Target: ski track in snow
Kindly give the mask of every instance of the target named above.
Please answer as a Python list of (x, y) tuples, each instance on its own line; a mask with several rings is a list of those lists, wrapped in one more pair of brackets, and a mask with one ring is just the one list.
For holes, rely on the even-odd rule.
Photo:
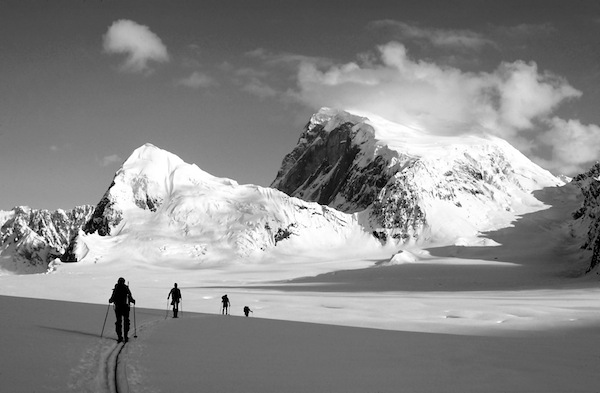
[(126, 344), (118, 343), (110, 352), (106, 358), (107, 359), (101, 363), (105, 366), (105, 380), (108, 386), (108, 391), (111, 393), (128, 392), (126, 366), (125, 362), (121, 362), (120, 356)]
[(111, 339), (100, 339), (93, 347), (88, 348), (80, 363), (71, 373), (71, 382), (69, 385), (69, 389), (74, 392), (121, 393), (129, 391), (128, 387), (126, 367), (126, 356), (127, 352), (123, 343), (116, 343)]
[[(87, 349), (78, 366), (73, 369), (70, 377), (69, 390), (75, 392), (104, 393), (124, 393), (137, 392), (154, 393), (155, 390), (141, 389), (139, 378), (140, 371), (127, 362), (128, 354), (139, 346), (137, 339), (132, 337), (127, 344), (117, 343), (111, 338), (102, 338), (93, 346)], [(136, 328), (141, 332), (161, 321), (155, 320), (146, 323)]]

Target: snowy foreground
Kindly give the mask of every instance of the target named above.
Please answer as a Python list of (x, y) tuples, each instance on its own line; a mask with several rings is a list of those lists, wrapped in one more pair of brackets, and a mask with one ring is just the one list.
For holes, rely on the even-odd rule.
[[(186, 313), (179, 319), (165, 319), (165, 313), (159, 310), (136, 309), (137, 337), (121, 349), (112, 333), (103, 339), (98, 338), (107, 306), (9, 297), (0, 297), (0, 305), (3, 311), (1, 343), (3, 352), (0, 362), (2, 389), (8, 392), (237, 392), (595, 392), (598, 388), (598, 344), (600, 337), (599, 326), (557, 329), (509, 334), (463, 335), (378, 330), (270, 320), (259, 318)], [(108, 326), (114, 319), (110, 316)]]
[[(578, 242), (555, 228), (573, 209), (574, 201), (550, 188), (542, 196), (549, 208), (521, 216), (512, 226), (481, 235), (480, 243), (407, 249), (393, 258), (389, 249), (363, 255), (356, 249), (333, 249), (309, 255), (273, 255), (273, 259), (248, 264), (224, 263), (194, 269), (187, 265), (167, 267), (154, 265), (127, 256), (95, 263), (58, 264), (51, 274), (0, 276), (0, 304), (3, 314), (0, 324), (0, 387), (6, 392), (124, 392), (474, 392), (597, 392), (599, 387), (600, 291), (597, 273), (579, 276), (587, 260), (578, 251)], [(114, 315), (106, 303), (119, 276), (125, 277), (137, 301), (135, 338), (122, 349), (115, 341)], [(175, 281), (183, 294), (183, 318), (166, 318), (167, 294)], [(226, 292), (232, 302), (233, 316), (221, 316), (219, 299)], [(254, 312), (249, 319), (242, 317), (242, 307), (248, 305)], [(104, 339), (99, 336), (108, 310)]]

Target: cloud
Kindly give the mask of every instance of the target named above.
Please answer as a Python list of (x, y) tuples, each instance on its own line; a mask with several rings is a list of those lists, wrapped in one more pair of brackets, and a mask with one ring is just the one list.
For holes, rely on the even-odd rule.
[(403, 44), (393, 42), (379, 47), (378, 63), (372, 64), (360, 64), (353, 62), (333, 66), (321, 71), (312, 63), (305, 63), (299, 68), (297, 97), (305, 103), (312, 106), (330, 105), (373, 112), (395, 121), (417, 123), (433, 132), (444, 133), (440, 127), (453, 133), (469, 131), (474, 128), (483, 127), (506, 135), (531, 127), (534, 120), (551, 112), (561, 101), (582, 94), (562, 79), (551, 74), (540, 74), (535, 63), (526, 63), (519, 61), (512, 63), (502, 63), (494, 72), (488, 73), (463, 72), (456, 68), (439, 66), (431, 62), (411, 60)]
[(274, 98), (280, 96), (281, 93), (269, 84), (269, 80), (275, 79), (273, 73), (249, 67), (237, 68), (229, 71), (233, 74), (231, 80), (239, 86), (241, 86), (241, 90), (258, 97), (261, 99)]
[(286, 101), (291, 97), (285, 92), (289, 89), (290, 80), (293, 80), (296, 73), (301, 64), (308, 63), (316, 65), (320, 67), (327, 67), (334, 64), (331, 60), (324, 58), (303, 55), (285, 52), (279, 53), (275, 53), (262, 48), (259, 48), (245, 53), (245, 58), (251, 64), (259, 63), (259, 66), (248, 65), (241, 67), (236, 67), (228, 63), (222, 65), (221, 70), (230, 74), (229, 80), (238, 86), (242, 91), (258, 97), (262, 100), (267, 99), (275, 99)]
[(500, 96), (499, 116), (504, 124), (517, 130), (529, 129), (533, 127), (533, 121), (551, 113), (563, 100), (580, 96), (581, 92), (573, 88), (562, 78), (548, 73), (540, 74), (535, 63), (526, 63), (519, 61), (512, 63), (503, 63), (494, 74), (500, 79), (496, 86)]
[(114, 154), (112, 155), (106, 156), (102, 158), (101, 162), (101, 166), (105, 167), (118, 163), (122, 162), (122, 160), (118, 155)]
[(322, 66), (327, 66), (332, 64), (331, 60), (323, 58), (296, 54), (285, 52), (277, 53), (271, 52), (263, 48), (259, 48), (245, 53), (246, 57), (256, 59), (261, 61), (268, 66), (278, 66), (297, 67), (298, 64), (306, 62), (310, 62)]
[(194, 71), (192, 74), (185, 78), (180, 79), (175, 82), (176, 86), (182, 86), (194, 89), (207, 88), (215, 86), (218, 86), (218, 82), (212, 77), (204, 73)]
[(522, 23), (522, 24), (510, 26), (500, 26), (491, 28), (495, 34), (512, 38), (521, 40), (525, 38), (536, 37), (546, 38), (557, 31), (555, 27), (551, 23), (533, 24)]
[(425, 27), (394, 20), (380, 20), (369, 23), (370, 29), (379, 29), (384, 30), (391, 34), (395, 39), (400, 41), (411, 40), (429, 44), (439, 48), (444, 48), (464, 50), (478, 50), (486, 46), (495, 46), (494, 42), (479, 33), (468, 30), (444, 29)]
[(247, 82), (241, 89), (246, 92), (256, 96), (262, 99), (272, 98), (277, 96), (278, 94), (277, 90), (267, 84), (259, 79), (254, 78)]
[(122, 70), (130, 72), (145, 72), (149, 70), (149, 61), (162, 62), (169, 62), (169, 55), (166, 47), (158, 36), (151, 31), (148, 27), (129, 20), (118, 20), (113, 23), (103, 37), (103, 45), (105, 53), (114, 54), (126, 54), (125, 62), (121, 66)]
[(596, 128), (580, 126), (572, 122), (562, 122), (552, 117), (553, 113), (562, 102), (579, 97), (582, 93), (573, 87), (563, 78), (548, 72), (540, 72), (534, 62), (503, 62), (492, 72), (464, 72), (457, 68), (439, 65), (428, 61), (411, 59), (405, 46), (395, 41), (378, 47), (375, 54), (358, 56), (359, 61), (323, 67), (309, 61), (300, 64), (297, 76), (297, 88), (289, 94), (301, 102), (313, 108), (328, 106), (376, 114), (388, 119), (422, 129), (434, 134), (447, 135), (478, 132), (495, 134), (507, 140), (522, 151), (531, 155), (535, 148), (530, 141), (544, 141), (547, 150), (554, 154), (562, 168), (567, 168), (568, 161), (576, 165), (575, 156), (569, 153), (578, 147), (573, 144), (560, 145), (567, 135), (584, 135), (592, 139)]
[(545, 166), (560, 173), (573, 174), (583, 172), (589, 168), (589, 164), (598, 160), (600, 149), (600, 127), (596, 125), (584, 125), (578, 120), (564, 120), (557, 117), (547, 120), (549, 131), (538, 136), (539, 143), (550, 147), (552, 151), (552, 155), (551, 159), (544, 162)]

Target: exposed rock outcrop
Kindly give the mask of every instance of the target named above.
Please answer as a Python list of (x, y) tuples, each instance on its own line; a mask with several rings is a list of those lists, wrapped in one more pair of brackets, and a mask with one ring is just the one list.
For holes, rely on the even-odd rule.
[(581, 207), (573, 213), (574, 220), (582, 227), (586, 228), (587, 232), (581, 248), (594, 251), (587, 272), (590, 272), (600, 266), (600, 163), (596, 163), (590, 170), (573, 178), (572, 183), (578, 185), (583, 195), (583, 201)]

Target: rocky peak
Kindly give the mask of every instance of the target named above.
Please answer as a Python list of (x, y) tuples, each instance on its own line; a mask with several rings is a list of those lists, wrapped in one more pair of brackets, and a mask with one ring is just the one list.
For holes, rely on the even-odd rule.
[(285, 157), (276, 178), (271, 186), (295, 197), (324, 204), (347, 213), (362, 212), (364, 226), (382, 240), (425, 240), (433, 236), (456, 237), (471, 235), (494, 226), (501, 220), (508, 223), (515, 214), (540, 203), (530, 194), (532, 190), (562, 184), (561, 180), (531, 162), (509, 144), (497, 138), (483, 136), (439, 137), (373, 116), (364, 117), (341, 111), (324, 108), (312, 117), (303, 131), (295, 148)]

